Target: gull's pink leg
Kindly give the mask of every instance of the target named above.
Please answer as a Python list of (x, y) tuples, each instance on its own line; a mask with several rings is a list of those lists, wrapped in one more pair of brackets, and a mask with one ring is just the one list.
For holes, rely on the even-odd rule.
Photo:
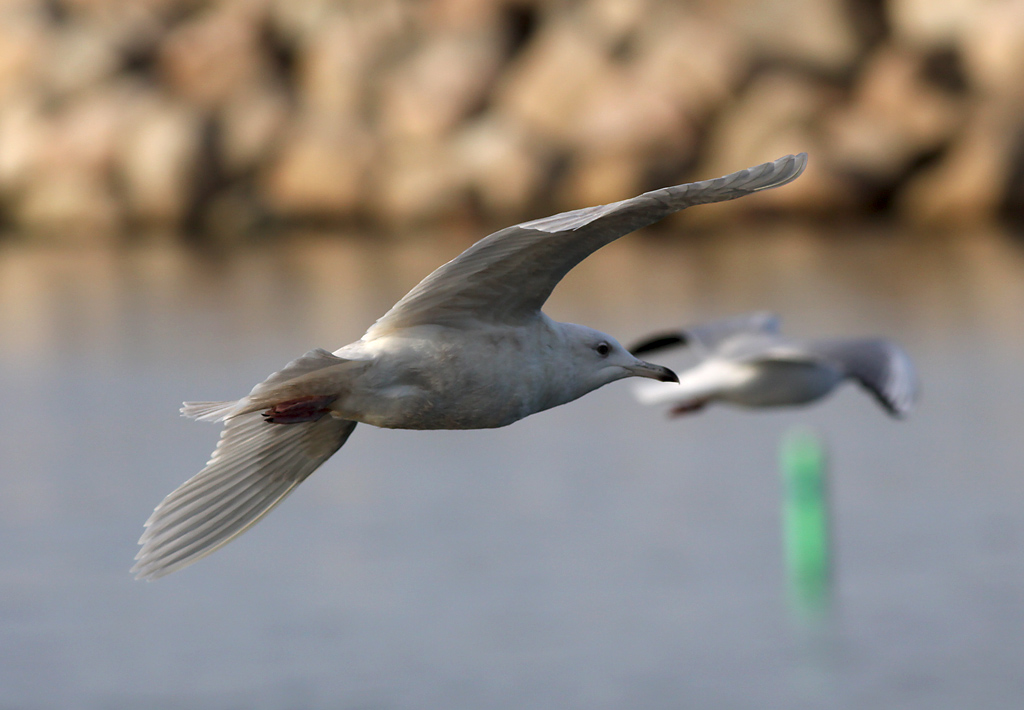
[(704, 408), (708, 404), (707, 400), (703, 400), (688, 404), (675, 406), (669, 412), (669, 417), (675, 417), (696, 412)]
[(318, 420), (330, 411), (327, 406), (336, 399), (337, 395), (323, 395), (321, 396), (308, 396), (282, 402), (263, 412), (263, 417), (267, 422), (281, 424), (291, 424)]

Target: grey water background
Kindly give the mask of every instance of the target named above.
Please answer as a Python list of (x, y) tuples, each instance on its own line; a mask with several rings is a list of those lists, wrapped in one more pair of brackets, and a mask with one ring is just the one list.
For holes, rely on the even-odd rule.
[[(751, 309), (777, 309), (792, 336), (877, 334), (898, 338), (919, 365), (924, 397), (909, 421), (895, 422), (853, 386), (814, 408), (758, 414), (722, 407), (676, 421), (634, 402), (626, 381), (503, 429), (471, 432), (389, 432), (362, 425), (343, 449), (258, 526), (209, 558), (156, 583), (136, 582), (128, 575), (142, 523), (161, 498), (202, 467), (217, 440), (218, 428), (179, 418), (180, 400), (234, 398), (302, 351), (349, 343), (419, 279), (480, 235), (374, 241), (359, 235), (308, 235), (213, 256), (162, 243), (125, 249), (40, 248), (8, 241), (0, 253), (0, 709), (255, 708), (449, 709), (454, 708), (1013, 708), (1024, 693), (1024, 248), (998, 229), (944, 237), (864, 230), (852, 235), (795, 227), (743, 231), (683, 242), (660, 236), (633, 235), (595, 254), (563, 282), (545, 310), (554, 317), (606, 330), (626, 343), (650, 330)], [(830, 450), (837, 564), (835, 615), (826, 629), (807, 630), (788, 609), (780, 539), (779, 441), (794, 426), (812, 427)]]

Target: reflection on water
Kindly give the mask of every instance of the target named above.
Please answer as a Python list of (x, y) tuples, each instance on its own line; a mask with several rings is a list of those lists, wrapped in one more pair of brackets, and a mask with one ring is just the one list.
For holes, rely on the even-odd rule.
[[(523, 708), (729, 707), (844, 708), (1014, 708), (1024, 690), (1024, 439), (1020, 436), (1024, 393), (1024, 255), (995, 232), (947, 240), (881, 233), (831, 239), (805, 230), (774, 230), (680, 244), (658, 237), (631, 237), (602, 250), (569, 275), (546, 308), (552, 316), (597, 327), (627, 341), (649, 330), (750, 309), (778, 309), (793, 336), (876, 333), (898, 338), (917, 359), (925, 389), (921, 408), (907, 423), (893, 422), (851, 387), (814, 409), (769, 414), (720, 409), (675, 422), (633, 403), (625, 382), (498, 431), (399, 433), (361, 426), (348, 445), (265, 522), (209, 559), (155, 584), (134, 583), (127, 572), (142, 522), (160, 498), (201, 467), (216, 440), (217, 428), (177, 418), (180, 400), (232, 398), (310, 346), (337, 347), (354, 339), (422, 276), (466, 246), (459, 240), (301, 239), (215, 258), (165, 246), (119, 251), (46, 250), (8, 244), (0, 255), (0, 591), (0, 708)], [(838, 556), (838, 612), (832, 629), (810, 639), (794, 627), (785, 608), (775, 451), (782, 433), (798, 423), (818, 428), (831, 447)]]

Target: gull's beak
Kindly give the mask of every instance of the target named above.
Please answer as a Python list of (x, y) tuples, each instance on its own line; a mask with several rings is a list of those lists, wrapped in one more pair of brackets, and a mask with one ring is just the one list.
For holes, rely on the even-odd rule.
[(666, 367), (643, 361), (637, 360), (633, 366), (627, 368), (631, 375), (641, 377), (653, 379), (663, 382), (668, 382), (679, 383), (679, 379), (675, 372)]

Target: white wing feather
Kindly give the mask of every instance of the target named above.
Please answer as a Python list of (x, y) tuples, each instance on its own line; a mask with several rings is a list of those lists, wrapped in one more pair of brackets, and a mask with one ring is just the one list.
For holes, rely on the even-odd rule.
[(886, 410), (895, 417), (904, 417), (910, 412), (916, 402), (918, 389), (917, 378), (912, 362), (906, 352), (892, 341), (881, 339), (844, 339), (811, 343), (807, 349), (817, 355), (837, 363), (847, 375), (869, 391)]
[(216, 449), (206, 467), (165, 498), (158, 506), (145, 524), (146, 530), (139, 542), (142, 546), (132, 571), (139, 579), (155, 579), (192, 563), (231, 541), (258, 521), (343, 445), (355, 427), (356, 422), (336, 419), (328, 415), (314, 422), (284, 425), (267, 423), (259, 413), (229, 418)]
[(799, 176), (806, 166), (807, 154), (792, 155), (719, 178), (660, 189), (620, 202), (568, 212), (506, 228), (483, 239), (446, 264), (432, 272), (369, 329), (363, 339), (369, 340), (400, 328), (429, 324), (460, 326), (482, 322), (515, 324), (535, 315), (564, 275), (592, 252), (622, 236), (690, 206), (734, 199), (754, 192), (784, 185)]

